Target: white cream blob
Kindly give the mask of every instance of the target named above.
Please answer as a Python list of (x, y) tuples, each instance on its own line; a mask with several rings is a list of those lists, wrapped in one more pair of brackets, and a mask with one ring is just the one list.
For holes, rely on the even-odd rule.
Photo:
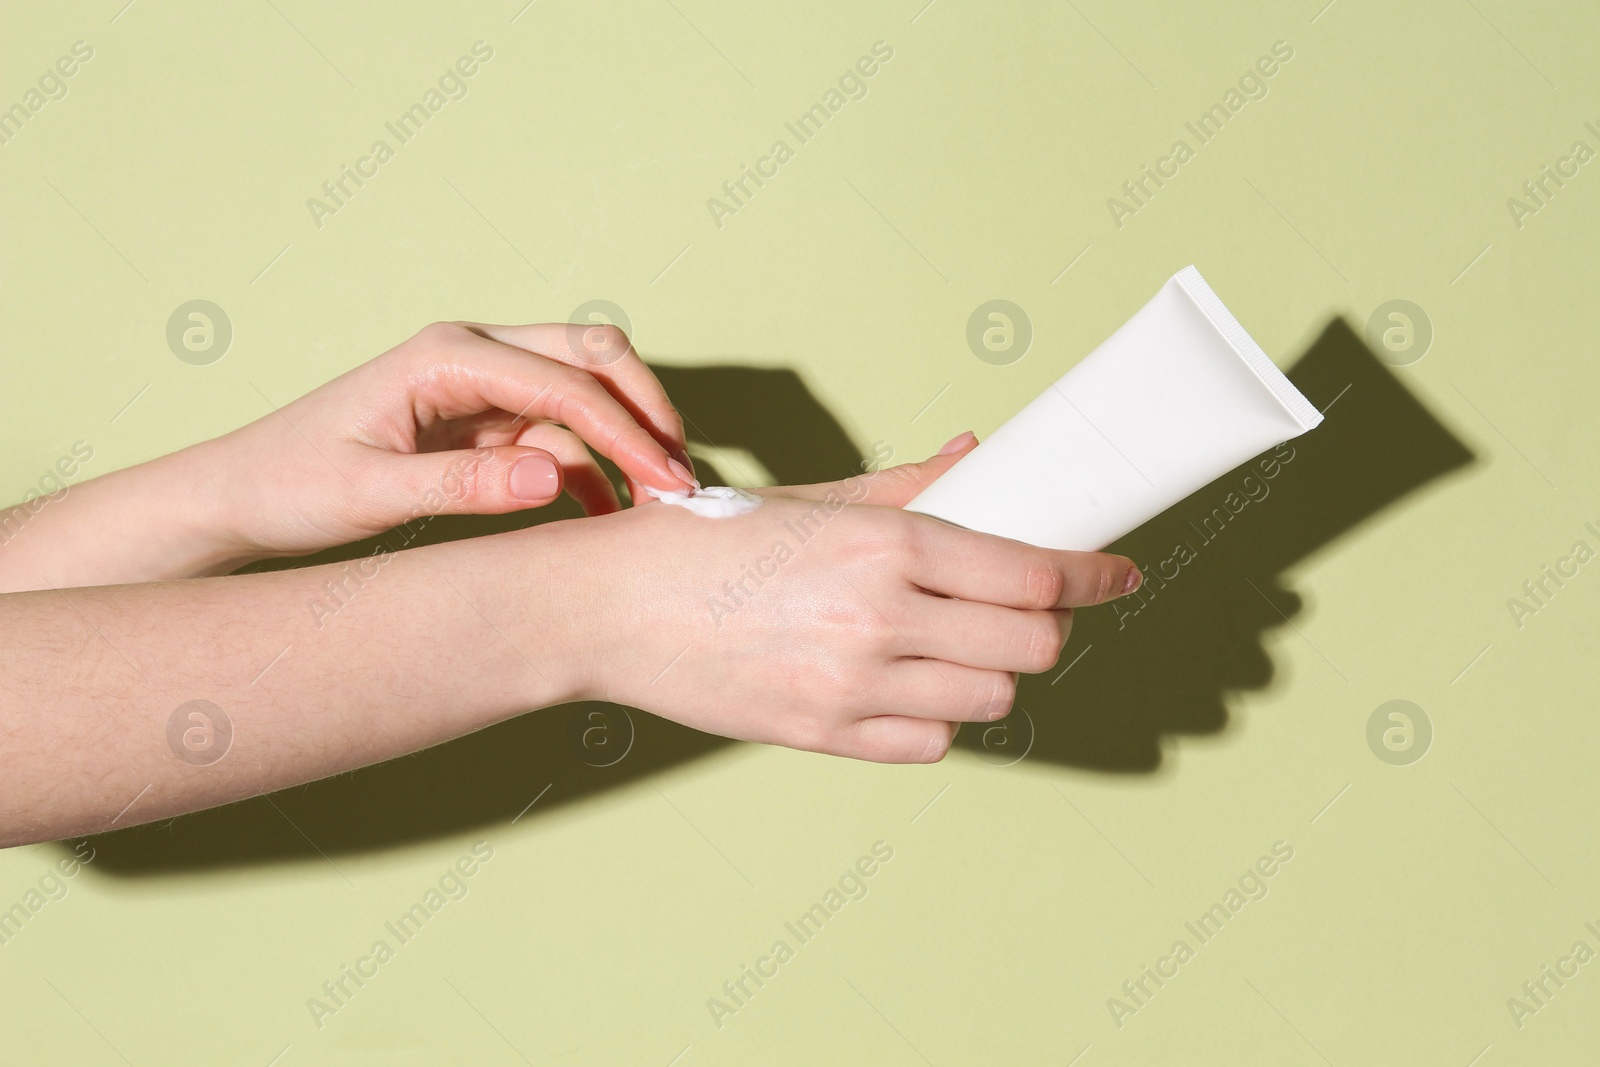
[(682, 507), (697, 515), (710, 518), (729, 518), (747, 514), (760, 506), (763, 498), (737, 488), (724, 486), (697, 487), (691, 490), (679, 491), (659, 491), (648, 486), (643, 486), (644, 490), (656, 499), (665, 504)]

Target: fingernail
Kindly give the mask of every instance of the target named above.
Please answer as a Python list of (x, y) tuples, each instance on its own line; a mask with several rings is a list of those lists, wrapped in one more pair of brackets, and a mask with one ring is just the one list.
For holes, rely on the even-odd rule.
[(690, 472), (690, 477), (693, 478), (695, 469), (692, 459), (686, 449), (680, 449), (672, 456)]
[(1133, 592), (1141, 584), (1142, 576), (1137, 566), (1130, 566), (1125, 576), (1122, 584), (1121, 595), (1125, 595)]
[(667, 464), (670, 470), (686, 485), (699, 489), (699, 484), (692, 473), (685, 465), (674, 458), (668, 457)]
[(560, 473), (555, 463), (543, 456), (525, 456), (514, 463), (509, 476), (509, 488), (513, 497), (523, 500), (546, 500), (556, 495), (560, 485)]
[(969, 430), (952, 439), (939, 450), (938, 455), (947, 455), (952, 454), (966, 447), (969, 442), (976, 442), (975, 432)]

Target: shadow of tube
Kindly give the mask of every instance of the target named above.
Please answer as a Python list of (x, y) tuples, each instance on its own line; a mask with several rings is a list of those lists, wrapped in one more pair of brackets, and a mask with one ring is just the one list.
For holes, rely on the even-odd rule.
[[(1069, 647), (1055, 670), (1023, 679), (1015, 712), (998, 728), (962, 730), (957, 745), (994, 763), (1026, 749), (1030, 759), (1107, 772), (1154, 772), (1161, 766), (1163, 736), (1216, 734), (1228, 727), (1227, 694), (1266, 686), (1274, 670), (1262, 647), (1262, 633), (1295, 618), (1302, 599), (1283, 584), (1285, 572), (1395, 503), (1472, 462), (1473, 454), (1424, 408), (1343, 320), (1335, 319), (1287, 373), (1297, 386), (1327, 417), (1320, 427), (1265, 456), (1231, 471), (1110, 547), (1136, 560), (1147, 579), (1132, 599), (1077, 614)], [(1338, 665), (1327, 663), (1328, 679), (1340, 686)]]
[[(1471, 453), (1419, 404), (1343, 322), (1335, 319), (1289, 373), (1301, 390), (1329, 415), (1323, 426), (1297, 441), (1271, 478), (1254, 462), (1219, 479), (1113, 546), (1137, 560), (1151, 577), (1137, 603), (1080, 612), (1064, 661), (1049, 673), (1024, 679), (1016, 713), (1001, 724), (963, 729), (957, 746), (990, 762), (1009, 762), (1013, 755), (1105, 772), (1146, 773), (1159, 769), (1164, 735), (1217, 733), (1227, 727), (1227, 694), (1265, 685), (1273, 675), (1260, 636), (1300, 610), (1300, 599), (1282, 585), (1283, 572), (1405, 496), (1472, 461)], [(123, 876), (157, 875), (218, 867), (317, 860), (453, 836), (532, 817), (723, 749), (731, 742), (614, 705), (584, 703), (532, 713), (411, 756), (228, 806), (95, 837), (96, 870)], [(858, 472), (860, 451), (793, 370), (706, 365), (654, 368), (688, 422), (691, 441), (750, 452), (784, 485), (830, 480)], [(578, 515), (569, 500), (533, 514), (433, 519), (418, 544), (482, 535)], [(263, 564), (259, 569), (351, 559), (370, 554), (380, 538), (299, 560)], [(1192, 558), (1159, 569), (1185, 544)], [(735, 473), (701, 470), (708, 483)], [(1234, 514), (1229, 492), (1248, 502)]]

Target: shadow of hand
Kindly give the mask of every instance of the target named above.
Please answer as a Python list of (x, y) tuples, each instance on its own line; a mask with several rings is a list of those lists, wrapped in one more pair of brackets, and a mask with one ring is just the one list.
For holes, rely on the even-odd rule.
[[(1282, 584), (1286, 570), (1400, 498), (1469, 463), (1472, 455), (1417, 403), (1342, 321), (1335, 320), (1289, 374), (1328, 418), (1321, 428), (1295, 441), (1271, 478), (1257, 463), (1239, 467), (1111, 547), (1139, 561), (1147, 582), (1135, 599), (1079, 613), (1065, 658), (1053, 671), (1024, 680), (1013, 716), (989, 727), (968, 726), (958, 737), (957, 746), (993, 765), (1027, 758), (1110, 772), (1153, 772), (1161, 766), (1164, 736), (1219, 733), (1228, 725), (1227, 694), (1266, 685), (1273, 675), (1260, 635), (1299, 613), (1301, 599)], [(730, 742), (611, 704), (577, 704), (530, 714), (417, 754), (262, 798), (96, 837), (97, 870), (123, 875), (157, 874), (222, 865), (325, 859), (461, 833), (543, 812), (719, 750)], [(686, 418), (691, 442), (750, 453), (783, 485), (825, 481), (856, 474), (862, 456), (840, 425), (793, 371), (708, 364), (654, 368)], [(579, 514), (569, 500), (534, 513), (433, 519), (417, 544), (481, 535)], [(370, 553), (381, 538), (299, 560), (258, 565), (260, 569), (357, 558)], [(702, 481), (740, 480), (737, 471), (709, 471), (702, 462)], [(1172, 563), (1181, 544), (1192, 558)]]
[[(1473, 460), (1471, 453), (1422, 407), (1342, 320), (1334, 320), (1287, 374), (1327, 418), (1321, 427), (1226, 474), (1110, 547), (1139, 562), (1146, 583), (1132, 598), (1077, 613), (1071, 643), (1055, 671), (1023, 680), (1007, 730), (963, 729), (956, 744), (990, 762), (1014, 761), (1025, 748), (1032, 759), (1111, 772), (1153, 772), (1161, 766), (1163, 736), (1219, 733), (1228, 726), (1227, 694), (1267, 686), (1274, 672), (1260, 641), (1266, 629), (1291, 623), (1304, 604), (1284, 583), (1285, 572), (1384, 509)], [(1328, 676), (1337, 679), (1339, 669), (1329, 662)]]

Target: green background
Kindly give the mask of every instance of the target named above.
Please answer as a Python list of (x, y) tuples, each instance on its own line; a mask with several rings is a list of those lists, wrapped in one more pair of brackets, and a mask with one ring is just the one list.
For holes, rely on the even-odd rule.
[[(6, 1059), (93, 1063), (1073, 1063), (1469, 1064), (1591, 1062), (1600, 1033), (1600, 964), (1589, 962), (1535, 1013), (1515, 1019), (1506, 1001), (1600, 926), (1594, 651), (1600, 568), (1583, 567), (1518, 626), (1507, 602), (1598, 528), (1594, 244), (1600, 225), (1600, 165), (1588, 164), (1519, 227), (1506, 202), (1600, 126), (1599, 12), (1579, 2), (1045, 3), (611, 4), (211, 4), (116, 1), (8, 9), (0, 45), (0, 107), (15, 103), (79, 39), (95, 54), (0, 152), (1, 495), (19, 499), (78, 440), (95, 450), (80, 479), (149, 458), (254, 419), (440, 319), (564, 321), (586, 300), (614, 301), (695, 426), (695, 452), (731, 480), (839, 478), (877, 441), (913, 460), (966, 428), (988, 434), (1192, 261), (1319, 407), (1337, 403), (1255, 503), (1131, 619), (1085, 611), (1061, 665), (1029, 683), (1004, 729), (968, 729), (941, 765), (887, 768), (711, 739), (611, 708), (552, 709), (394, 764), (173, 823), (94, 839), (95, 859), (0, 952)], [(480, 39), (494, 56), (337, 214), (314, 224), (307, 204)], [(495, 852), (454, 900), (318, 1028), (307, 1005), (480, 840)], [(1115, 224), (1106, 200), (1161, 156), (1279, 40), (1294, 58), (1135, 215)], [(1398, 298), (1423, 308), (1435, 335), (1424, 359), (1388, 370), (1359, 341), (1374, 309)], [(168, 315), (193, 298), (216, 302), (233, 323), (232, 347), (208, 367), (179, 361), (165, 343)], [(967, 318), (991, 298), (1023, 307), (1035, 336), (1021, 359), (994, 366), (967, 348)], [(1423, 759), (1394, 766), (1368, 747), (1368, 717), (1395, 698), (1415, 702), (1433, 727)], [(894, 54), (809, 144), (784, 130), (879, 40)], [(880, 840), (894, 857), (805, 945), (785, 930)], [(1208, 944), (1185, 929), (1281, 840), (1294, 854)], [(1226, 494), (1224, 478), (1122, 546), (1150, 567)], [(719, 228), (705, 202), (781, 138), (795, 155)], [(706, 1003), (783, 938), (795, 955), (719, 1027)], [(0, 854), (0, 908), (21, 900), (67, 849), (49, 844)], [(1117, 1019), (1107, 1002), (1182, 938), (1195, 953), (1136, 1013)], [(624, 758), (609, 767), (573, 740), (592, 710)]]

